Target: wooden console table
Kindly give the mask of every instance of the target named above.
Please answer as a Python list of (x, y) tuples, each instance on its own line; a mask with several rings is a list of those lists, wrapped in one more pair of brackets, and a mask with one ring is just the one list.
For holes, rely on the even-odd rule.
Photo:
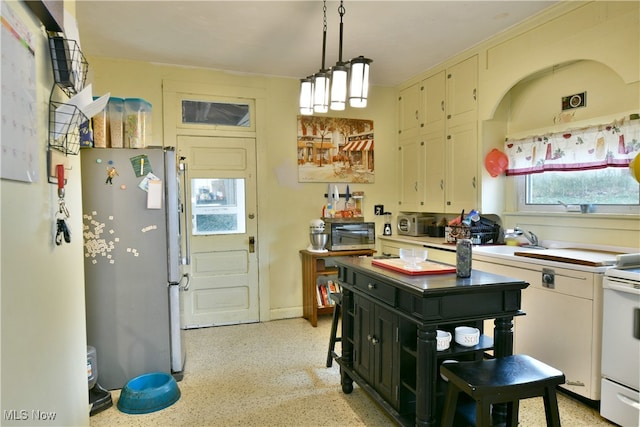
[[(513, 353), (513, 317), (524, 314), (521, 310), (521, 290), (529, 285), (524, 281), (474, 270), (470, 278), (458, 279), (455, 273), (414, 276), (372, 265), (371, 258), (343, 258), (335, 259), (338, 270), (338, 281), (342, 288), (342, 354), (334, 357), (340, 366), (342, 391), (351, 394), (354, 381), (364, 390), (400, 425), (435, 426), (440, 423), (438, 397), (443, 396), (444, 384), (439, 375), (439, 365), (444, 359), (477, 360), (482, 358), (485, 351), (493, 349), (496, 357), (502, 357)], [(436, 329), (450, 330), (453, 338), (455, 327), (461, 325), (475, 326), (481, 330), (484, 319), (496, 319), (493, 338), (483, 333), (477, 346), (471, 347), (458, 346), (453, 339), (448, 350), (436, 351)], [(506, 407), (493, 408), (498, 415), (505, 415)]]
[(337, 267), (326, 267), (324, 258), (348, 256), (352, 257), (363, 256), (371, 256), (375, 251), (371, 249), (319, 252), (313, 252), (306, 250), (300, 250), (302, 261), (303, 310), (303, 317), (309, 321), (315, 328), (317, 324), (318, 315), (333, 313), (334, 306), (320, 306), (317, 301), (316, 292), (318, 277), (325, 276), (333, 276), (337, 279), (338, 271)]

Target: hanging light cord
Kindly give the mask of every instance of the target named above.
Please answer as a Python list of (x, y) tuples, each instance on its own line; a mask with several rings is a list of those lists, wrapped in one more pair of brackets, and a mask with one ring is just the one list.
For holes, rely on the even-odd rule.
[(326, 43), (327, 27), (327, 23), (326, 10), (327, 12), (326, 4), (326, 0), (323, 0), (323, 37), (322, 58), (322, 63), (321, 70), (325, 70), (325, 63)]
[(342, 63), (342, 57), (343, 35), (343, 17), (346, 11), (343, 5), (343, 1), (341, 0), (338, 9), (339, 14), (340, 18), (340, 22), (339, 43), (339, 62)]

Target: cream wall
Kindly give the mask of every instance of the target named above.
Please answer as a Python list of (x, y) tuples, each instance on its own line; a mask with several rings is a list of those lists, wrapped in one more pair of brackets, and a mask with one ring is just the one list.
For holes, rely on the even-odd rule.
[[(162, 125), (163, 110), (162, 97), (162, 82), (166, 80), (214, 86), (236, 87), (239, 91), (248, 92), (252, 89), (263, 94), (264, 107), (257, 116), (258, 218), (258, 240), (261, 292), (261, 320), (266, 320), (302, 316), (301, 266), (299, 251), (309, 245), (308, 232), (309, 220), (320, 217), (327, 187), (326, 183), (299, 183), (297, 177), (297, 109), (299, 80), (233, 74), (210, 70), (179, 67), (88, 56), (90, 81), (96, 95), (110, 92), (112, 96), (145, 98), (153, 104), (153, 140), (155, 145), (175, 145), (175, 139), (172, 135), (165, 137)], [(375, 157), (375, 184), (350, 184), (351, 191), (365, 191), (365, 221), (377, 221), (378, 229), (382, 228), (382, 219), (373, 216), (373, 204), (384, 204), (391, 208), (396, 176), (396, 91), (391, 88), (373, 87), (367, 109), (348, 109), (340, 114), (331, 112), (332, 116), (374, 120), (376, 138)]]
[[(46, 33), (22, 1), (10, 1), (6, 3), (25, 24), (33, 36), (35, 47), (37, 110), (38, 167), (40, 171), (37, 182), (29, 183), (0, 180), (1, 220), (0, 248), (1, 268), (1, 317), (1, 360), (0, 425), (19, 425), (76, 426), (89, 424), (89, 412), (87, 382), (82, 235), (80, 170), (77, 156), (68, 156), (70, 168), (66, 173), (68, 180), (65, 200), (71, 215), (69, 222), (72, 233), (72, 243), (55, 246), (53, 239), (53, 225), (58, 205), (57, 186), (47, 183), (46, 170), (46, 156), (48, 120), (48, 102), (53, 80)], [(55, 418), (47, 420), (36, 418), (37, 411), (55, 414)], [(66, 0), (65, 5), (72, 14), (75, 9), (74, 2)]]

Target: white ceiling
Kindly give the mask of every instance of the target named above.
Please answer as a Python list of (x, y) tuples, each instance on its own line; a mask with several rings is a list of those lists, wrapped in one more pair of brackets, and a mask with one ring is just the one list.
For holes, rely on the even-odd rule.
[[(118, 58), (273, 76), (301, 78), (316, 72), (321, 68), (323, 17), (323, 5), (321, 0), (261, 1), (154, 1), (76, 0), (76, 10), (82, 49), (85, 55)], [(373, 85), (394, 86), (440, 63), (451, 56), (477, 44), (552, 5), (558, 1), (453, 1), (387, 1), (345, 0), (343, 59), (347, 60), (360, 55), (373, 59), (371, 81)], [(327, 1), (327, 32), (326, 67), (332, 66), (338, 60), (339, 18), (337, 1)]]

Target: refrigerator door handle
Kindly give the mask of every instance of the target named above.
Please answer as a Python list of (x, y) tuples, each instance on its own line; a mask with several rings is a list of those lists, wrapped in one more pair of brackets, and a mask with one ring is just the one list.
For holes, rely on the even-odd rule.
[[(189, 227), (190, 221), (188, 221), (186, 209), (184, 203), (180, 202), (180, 212), (183, 217), (185, 227), (183, 231), (185, 238), (185, 253), (182, 260), (183, 265), (190, 265), (190, 234)], [(179, 170), (181, 171), (182, 185), (182, 190), (181, 194), (186, 194), (187, 190), (187, 165), (185, 161), (187, 157), (181, 156), (179, 159)]]

